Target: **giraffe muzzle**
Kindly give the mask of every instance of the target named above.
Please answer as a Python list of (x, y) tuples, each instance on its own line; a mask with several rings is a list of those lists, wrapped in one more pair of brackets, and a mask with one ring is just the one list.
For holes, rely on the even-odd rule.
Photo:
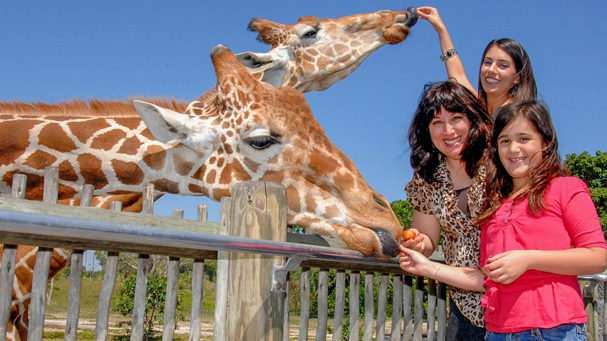
[(404, 24), (406, 26), (410, 28), (411, 28), (416, 24), (418, 20), (418, 16), (417, 11), (415, 7), (411, 6), (406, 11), (408, 15), (407, 16), (408, 18)]
[(378, 229), (373, 229), (373, 232), (378, 236), (382, 249), (382, 254), (383, 254), (391, 258), (397, 256), (399, 252), (399, 245), (395, 238), (388, 232), (384, 230)]

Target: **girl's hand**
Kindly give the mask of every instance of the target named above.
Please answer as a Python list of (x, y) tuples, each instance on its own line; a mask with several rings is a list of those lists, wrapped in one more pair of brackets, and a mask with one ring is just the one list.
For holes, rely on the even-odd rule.
[(424, 235), (420, 234), (418, 230), (414, 228), (409, 229), (409, 231), (411, 231), (417, 234), (417, 235), (414, 239), (410, 239), (404, 240), (401, 239), (400, 244), (406, 248), (413, 250), (414, 250), (423, 254), (425, 250)]
[(517, 250), (513, 251), (509, 251), (499, 254), (487, 259), (487, 262), (483, 269), (490, 279), (497, 283), (508, 285), (517, 279), (529, 269), (529, 256), (527, 255), (525, 250)]
[(428, 259), (422, 254), (418, 252), (400, 245), (401, 252), (398, 259), (401, 269), (405, 271), (416, 275), (428, 277), (434, 273), (436, 269), (436, 264)]
[(437, 9), (432, 7), (424, 6), (426, 7), (421, 7), (417, 8), (418, 18), (426, 20), (438, 31), (438, 27), (439, 28), (444, 25), (441, 18), (440, 17)]

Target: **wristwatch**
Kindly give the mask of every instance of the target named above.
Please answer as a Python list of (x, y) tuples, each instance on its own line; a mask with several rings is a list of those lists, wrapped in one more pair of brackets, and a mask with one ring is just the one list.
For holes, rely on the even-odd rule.
[(454, 48), (448, 48), (450, 49), (446, 49), (440, 56), (441, 61), (445, 62), (446, 61), (452, 58), (458, 54), (457, 50)]

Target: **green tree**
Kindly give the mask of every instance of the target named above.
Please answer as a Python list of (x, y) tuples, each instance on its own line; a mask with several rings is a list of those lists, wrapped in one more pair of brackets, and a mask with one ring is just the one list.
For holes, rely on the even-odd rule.
[[(153, 274), (149, 274), (147, 283), (146, 306), (144, 319), (144, 323), (146, 327), (145, 335), (145, 339), (149, 339), (153, 334), (153, 327), (155, 323), (159, 323), (162, 319), (164, 314), (164, 308), (166, 293), (167, 280), (164, 276)], [(134, 305), (134, 300), (136, 285), (136, 276), (129, 276), (122, 284), (113, 300), (112, 309), (124, 316), (132, 316)], [(181, 295), (177, 295), (177, 307), (181, 307)]]
[(607, 235), (607, 153), (603, 152), (597, 151), (595, 156), (590, 155), (587, 151), (580, 154), (566, 154), (566, 162), (573, 176), (580, 178), (585, 182), (589, 189), (593, 201), (597, 210), (604, 235)]
[(408, 200), (396, 200), (390, 204), (401, 225), (406, 229), (411, 228), (411, 221), (413, 213), (413, 208)]

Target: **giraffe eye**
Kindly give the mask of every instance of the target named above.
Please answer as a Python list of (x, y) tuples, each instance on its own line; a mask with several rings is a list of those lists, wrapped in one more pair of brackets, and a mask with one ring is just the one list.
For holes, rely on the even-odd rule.
[(250, 137), (246, 139), (246, 143), (252, 147), (256, 149), (262, 150), (265, 149), (278, 142), (277, 140), (269, 136), (257, 136), (255, 137)]
[(317, 29), (313, 29), (307, 32), (303, 35), (303, 38), (310, 39), (316, 38), (318, 31)]

